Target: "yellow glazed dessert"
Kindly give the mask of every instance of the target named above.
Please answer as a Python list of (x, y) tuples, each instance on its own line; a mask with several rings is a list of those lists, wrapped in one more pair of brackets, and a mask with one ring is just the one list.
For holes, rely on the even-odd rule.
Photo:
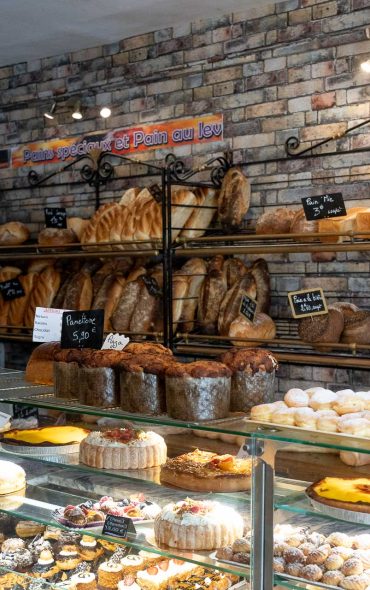
[(48, 427), (25, 430), (12, 430), (6, 433), (4, 433), (2, 438), (4, 443), (15, 445), (34, 446), (52, 446), (73, 444), (80, 443), (89, 433), (89, 431), (75, 426), (51, 426), (53, 427)]
[(370, 479), (362, 477), (360, 478), (343, 478), (327, 477), (313, 484), (307, 489), (307, 493), (313, 500), (338, 508), (360, 512), (370, 513)]

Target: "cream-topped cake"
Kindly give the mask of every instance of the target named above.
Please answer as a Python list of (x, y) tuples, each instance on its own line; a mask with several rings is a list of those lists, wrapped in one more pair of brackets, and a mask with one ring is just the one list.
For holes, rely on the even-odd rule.
[(183, 501), (166, 505), (159, 516), (155, 520), (154, 528), (156, 541), (161, 544), (182, 549), (202, 550), (213, 549), (230, 544), (237, 538), (243, 536), (243, 518), (233, 509), (226, 505), (211, 501), (196, 501), (188, 498)]
[(26, 485), (26, 474), (23, 468), (13, 462), (0, 460), (0, 495), (4, 495), (13, 493), (22, 490)]
[(166, 462), (167, 454), (167, 448), (164, 439), (159, 435), (150, 431), (146, 432), (141, 430), (128, 428), (120, 429), (116, 429), (103, 432), (91, 432), (81, 444), (80, 449), (80, 460), (84, 463), (93, 467), (111, 469), (139, 469), (158, 466)]

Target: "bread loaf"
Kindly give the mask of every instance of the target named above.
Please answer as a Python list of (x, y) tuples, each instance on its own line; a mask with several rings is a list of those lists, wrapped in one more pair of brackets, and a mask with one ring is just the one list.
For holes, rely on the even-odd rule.
[(194, 192), (196, 200), (195, 208), (184, 225), (184, 229), (181, 231), (180, 236), (189, 239), (195, 238), (204, 235), (206, 229), (208, 228), (216, 214), (217, 210), (217, 193), (214, 189), (208, 188), (197, 188)]
[(173, 276), (173, 284), (172, 288), (173, 302), (173, 315), (172, 319), (173, 325), (173, 330), (175, 334), (177, 325), (181, 317), (184, 305), (185, 299), (187, 297), (189, 286), (189, 277), (183, 275), (182, 270), (174, 273)]
[(244, 342), (236, 340), (232, 340), (233, 346), (257, 346), (263, 343), (263, 341), (259, 339), (270, 340), (275, 339), (276, 333), (276, 327), (274, 321), (267, 315), (263, 313), (256, 314), (253, 324), (243, 316), (238, 316), (231, 324), (229, 330), (229, 337), (234, 338), (249, 338), (248, 342)]
[(50, 258), (48, 259), (36, 259), (29, 262), (27, 266), (27, 272), (30, 273), (35, 272), (40, 273), (48, 266), (53, 266), (54, 262), (54, 260)]
[(50, 342), (48, 343), (43, 343), (35, 348), (32, 353), (27, 364), (25, 376), (26, 381), (36, 384), (45, 385), (53, 385), (53, 366), (56, 353), (60, 350), (60, 342)]
[[(356, 233), (363, 231), (370, 232), (370, 209), (366, 208), (361, 211), (357, 212), (353, 225), (353, 231), (358, 232)], [(370, 234), (366, 234), (362, 235), (360, 234), (355, 237), (363, 239), (370, 239)]]
[(27, 273), (29, 274), (19, 276), (19, 280), (22, 286), (25, 293), (23, 297), (10, 301), (8, 317), (7, 321), (8, 325), (13, 326), (24, 326), (24, 318), (25, 312), (27, 308), (30, 296), (36, 281), (39, 275), (36, 273)]
[(62, 278), (61, 276), (61, 285), (52, 302), (52, 307), (58, 309), (65, 309), (64, 304), (65, 297), (71, 280), (72, 280), (76, 273), (69, 273)]
[(344, 317), (344, 329), (341, 337), (341, 341), (347, 343), (366, 344), (370, 344), (370, 311), (356, 311), (351, 314), (347, 312)]
[(338, 309), (329, 305), (327, 314), (320, 315), (303, 318), (299, 320), (298, 329), (299, 336), (304, 342), (315, 343), (334, 343), (339, 342), (341, 336), (344, 328), (344, 317), (342, 312)]
[(196, 328), (196, 323), (195, 321), (201, 287), (205, 279), (207, 272), (207, 266), (204, 260), (199, 258), (193, 258), (186, 262), (181, 269), (181, 273), (182, 273), (188, 276), (188, 288), (179, 321), (179, 329), (184, 332), (190, 332)]
[(76, 235), (72, 229), (49, 228), (45, 228), (39, 232), (38, 239), (38, 243), (42, 246), (59, 246), (76, 243), (78, 241)]
[(250, 204), (250, 200), (251, 190), (249, 181), (239, 168), (230, 168), (226, 174), (223, 180), (218, 202), (218, 218), (222, 225), (232, 228), (239, 228), (248, 211)]
[(277, 208), (279, 209), (270, 210), (263, 213), (256, 223), (256, 234), (288, 234), (296, 211), (288, 208)]
[[(356, 220), (358, 213), (365, 210), (365, 208), (349, 208), (346, 216), (336, 217), (321, 219), (318, 222), (318, 231), (321, 233), (326, 233), (330, 232), (337, 233), (349, 233), (355, 230), (356, 224)], [(336, 243), (343, 242), (346, 236), (325, 236), (320, 238), (321, 241), (325, 243)]]
[[(296, 212), (293, 218), (290, 228), (290, 233), (298, 234), (301, 233), (307, 234), (314, 233), (318, 233), (318, 221), (307, 221), (303, 208)], [(305, 237), (297, 241), (311, 242), (316, 240), (316, 238)]]
[(83, 234), (85, 230), (89, 223), (89, 220), (80, 218), (81, 217), (69, 217), (71, 218), (67, 218), (67, 228), (72, 230), (76, 236), (78, 241), (80, 241)]
[(117, 203), (107, 203), (102, 205), (101, 205), (89, 222), (83, 233), (81, 237), (81, 244), (87, 244), (87, 245), (96, 243), (96, 231), (99, 223), (103, 216), (112, 208), (116, 208)]
[(257, 295), (257, 288), (255, 280), (251, 273), (248, 273), (238, 281), (232, 288), (228, 290), (223, 299), (220, 306), (218, 321), (218, 331), (220, 335), (228, 335), (231, 323), (239, 316), (240, 307), (243, 295), (245, 294), (252, 299), (255, 300)]
[(68, 283), (63, 301), (63, 309), (74, 310), (88, 310), (91, 308), (93, 293), (93, 287), (90, 274), (81, 270), (77, 273), (72, 275), (69, 280)]
[(151, 331), (155, 318), (155, 314), (157, 307), (157, 299), (150, 294), (141, 277), (137, 280), (141, 285), (138, 301), (137, 299), (130, 322), (130, 331), (139, 333)]
[(131, 319), (135, 308), (139, 300), (140, 293), (142, 286), (142, 282), (137, 279), (135, 280), (131, 279), (127, 281), (122, 290), (121, 296), (112, 315), (111, 320), (112, 326), (114, 330), (123, 333), (127, 332), (130, 328)]
[(107, 294), (107, 298), (104, 310), (105, 313), (104, 318), (104, 330), (108, 331), (112, 330), (112, 326), (111, 319), (121, 297), (125, 283), (126, 282), (123, 276), (116, 275), (113, 283), (109, 289)]
[[(125, 235), (123, 238), (123, 233), (125, 230), (127, 218), (130, 213), (129, 209), (127, 207), (121, 206), (119, 211), (117, 213), (110, 228), (109, 239), (108, 241), (113, 242), (120, 242), (125, 240), (132, 239), (132, 236)], [(128, 244), (118, 246), (112, 246), (112, 249), (116, 250), (119, 249), (128, 249)]]
[[(106, 209), (104, 213), (101, 215), (96, 225), (95, 236), (96, 242), (99, 243), (110, 242), (110, 237), (111, 229), (114, 224), (117, 220), (121, 219), (121, 207), (117, 204), (113, 203), (110, 207)], [(111, 247), (106, 247), (109, 249)]]
[(120, 202), (119, 200), (119, 205), (121, 205), (127, 207), (131, 207), (134, 205), (136, 198), (141, 191), (141, 189), (137, 187), (133, 187), (135, 188), (130, 188), (125, 191), (122, 196)]
[[(15, 267), (7, 266), (0, 269), (0, 282), (4, 282), (17, 277), (21, 272), (20, 268)], [(5, 326), (8, 322), (8, 317), (10, 306), (10, 301), (5, 301), (0, 294), (0, 326)]]
[(227, 283), (223, 269), (224, 260), (223, 256), (217, 255), (211, 260), (208, 273), (201, 287), (199, 298), (198, 311), (198, 320), (203, 332), (209, 334), (216, 334), (219, 312), (221, 303), (227, 290)]
[(257, 313), (262, 312), (267, 314), (269, 312), (270, 304), (270, 279), (267, 262), (263, 259), (257, 259), (253, 264), (250, 271), (256, 283), (257, 289), (256, 299), (257, 301)]
[(248, 271), (248, 269), (244, 263), (240, 259), (236, 258), (230, 258), (225, 261), (223, 266), (223, 270), (227, 284), (228, 290), (245, 275)]
[(171, 219), (172, 223), (172, 240), (175, 241), (180, 232), (183, 228), (192, 214), (194, 205), (196, 205), (197, 199), (194, 193), (187, 189), (181, 189), (172, 193), (171, 197), (172, 209), (171, 213), (172, 213)]
[(10, 222), (0, 225), (0, 245), (18, 245), (23, 243), (29, 239), (30, 233), (28, 227), (22, 223), (14, 221), (15, 222)]
[(28, 327), (33, 327), (33, 325), (36, 307), (50, 307), (59, 288), (60, 287), (61, 277), (60, 273), (50, 266), (49, 266), (40, 274), (33, 289), (29, 299), (29, 303), (24, 316), (24, 324)]

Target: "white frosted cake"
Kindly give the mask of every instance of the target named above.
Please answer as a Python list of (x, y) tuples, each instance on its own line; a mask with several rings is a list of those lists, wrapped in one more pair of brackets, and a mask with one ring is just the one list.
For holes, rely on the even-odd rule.
[(25, 487), (26, 483), (26, 474), (23, 468), (13, 462), (0, 460), (0, 495), (4, 495), (13, 493), (21, 490)]
[(166, 505), (159, 516), (155, 520), (154, 529), (157, 543), (181, 549), (202, 550), (210, 550), (231, 544), (237, 538), (242, 536), (244, 527), (242, 517), (233, 509), (217, 502), (207, 501), (195, 501), (188, 498), (186, 500)]
[(120, 470), (127, 469), (140, 469), (158, 466), (166, 462), (167, 454), (167, 448), (164, 439), (159, 435), (150, 431), (147, 432), (140, 430), (128, 428), (121, 429), (117, 429), (101, 432), (92, 432), (83, 440), (80, 446), (80, 461), (93, 467)]

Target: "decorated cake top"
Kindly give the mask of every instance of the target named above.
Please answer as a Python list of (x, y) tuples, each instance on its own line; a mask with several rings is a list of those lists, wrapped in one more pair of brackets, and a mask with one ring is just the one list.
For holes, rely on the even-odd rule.
[(161, 514), (158, 518), (186, 526), (206, 526), (213, 523), (223, 523), (228, 524), (230, 521), (242, 523), (242, 518), (235, 510), (228, 506), (214, 501), (193, 500), (189, 497), (184, 500), (176, 503), (171, 503), (165, 506)]
[(159, 435), (154, 432), (130, 428), (117, 428), (115, 429), (98, 432), (99, 431), (92, 432), (88, 435), (85, 441), (86, 443), (99, 446), (118, 447), (142, 447), (155, 444), (155, 443), (164, 442), (164, 439)]

